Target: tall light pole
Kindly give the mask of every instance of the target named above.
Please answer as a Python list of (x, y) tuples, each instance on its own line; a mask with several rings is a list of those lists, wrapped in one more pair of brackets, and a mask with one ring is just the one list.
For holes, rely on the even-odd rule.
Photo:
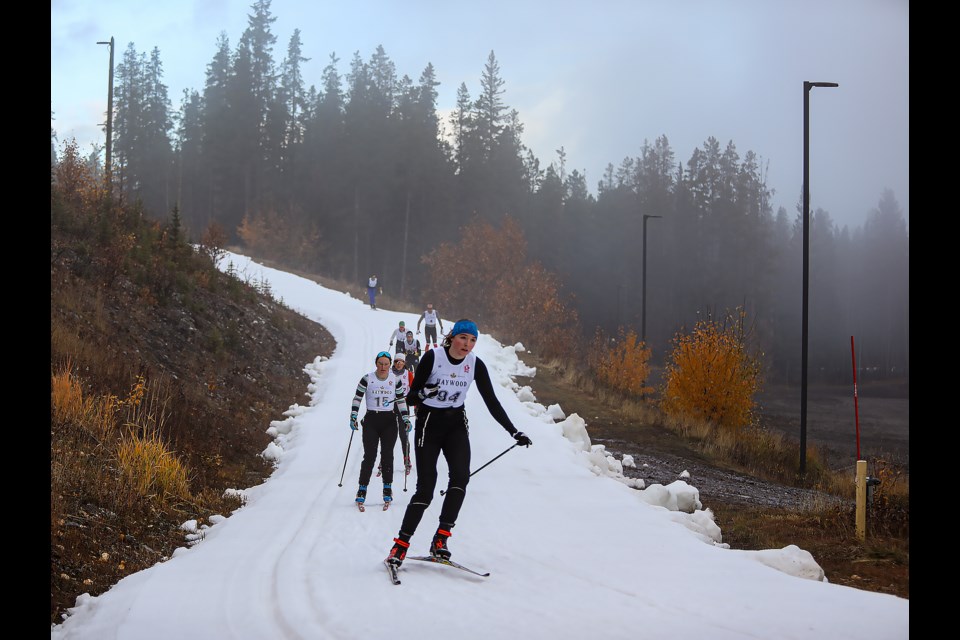
[(799, 472), (801, 476), (805, 474), (806, 468), (806, 435), (807, 389), (808, 340), (809, 257), (809, 92), (812, 87), (838, 87), (838, 83), (803, 81), (804, 104), (803, 113), (803, 187), (802, 191), (803, 209), (803, 234), (802, 251), (803, 255), (802, 278), (802, 337), (801, 382), (800, 437), (800, 453)]
[(112, 183), (111, 174), (112, 170), (111, 159), (112, 137), (112, 115), (113, 93), (114, 63), (114, 39), (112, 36), (109, 41), (98, 41), (97, 44), (105, 44), (110, 46), (109, 65), (108, 102), (107, 112), (106, 129), (105, 175), (108, 193), (112, 190)]
[(641, 342), (645, 343), (646, 311), (646, 256), (647, 220), (650, 218), (661, 218), (663, 216), (644, 214), (642, 227), (643, 231), (642, 257), (643, 263), (642, 286), (642, 305), (641, 328)]

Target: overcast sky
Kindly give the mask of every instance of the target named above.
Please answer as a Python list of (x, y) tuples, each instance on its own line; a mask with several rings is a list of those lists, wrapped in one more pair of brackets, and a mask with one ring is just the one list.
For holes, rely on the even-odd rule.
[[(300, 28), (307, 84), (321, 85), (321, 73), (333, 52), (340, 59), (339, 72), (345, 76), (356, 51), (365, 62), (381, 44), (399, 73), (416, 81), (427, 64), (432, 62), (439, 82), (439, 108), (445, 112), (454, 106), (457, 88), (464, 82), (474, 99), (479, 95), (481, 75), (491, 49), (499, 62), (506, 105), (517, 110), (525, 128), (522, 140), (547, 167), (562, 146), (567, 153), (567, 170), (584, 172), (592, 193), (608, 164), (639, 156), (643, 143), (665, 135), (682, 163), (712, 135), (724, 147), (732, 140), (741, 158), (752, 149), (768, 167), (768, 185), (775, 190), (773, 205), (797, 213), (803, 175), (803, 81), (836, 82), (839, 88), (814, 88), (810, 94), (810, 165), (811, 209), (824, 208), (839, 225), (861, 226), (887, 187), (892, 189), (908, 222), (909, 12), (908, 0), (604, 0), (534, 0), (473, 3), (380, 0), (342, 1), (272, 0), (274, 59), (279, 65), (295, 28)], [(173, 108), (178, 110), (183, 89), (203, 90), (206, 67), (215, 53), (218, 34), (225, 31), (233, 50), (247, 24), (253, 0), (51, 0), (51, 111), (59, 143), (74, 136), (84, 153), (103, 140), (110, 48), (95, 43), (115, 38), (115, 64), (131, 41), (139, 54), (158, 47)]]

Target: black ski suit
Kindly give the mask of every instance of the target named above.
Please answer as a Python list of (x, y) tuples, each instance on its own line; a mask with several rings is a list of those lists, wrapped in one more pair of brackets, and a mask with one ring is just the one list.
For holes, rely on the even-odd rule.
[[(429, 350), (421, 359), (407, 396), (408, 405), (417, 407), (414, 445), (417, 475), (416, 489), (406, 509), (400, 528), (401, 535), (412, 536), (432, 500), (438, 477), (437, 464), (441, 452), (445, 458), (449, 471), (449, 479), (439, 518), (441, 528), (453, 529), (464, 500), (466, 487), (469, 480), (471, 455), (468, 422), (464, 406), (452, 408), (436, 408), (422, 403), (418, 395), (428, 381), (436, 357), (447, 358), (451, 364), (463, 361), (451, 358), (447, 348)], [(496, 396), (486, 365), (477, 356), (473, 378), (489, 412), (504, 429), (513, 436), (517, 431)]]

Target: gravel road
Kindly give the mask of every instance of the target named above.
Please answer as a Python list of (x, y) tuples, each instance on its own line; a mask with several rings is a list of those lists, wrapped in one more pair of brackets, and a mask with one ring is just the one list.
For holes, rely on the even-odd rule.
[[(625, 466), (623, 472), (626, 477), (642, 479), (647, 487), (652, 484), (667, 485), (680, 479), (697, 488), (703, 508), (709, 508), (712, 503), (741, 504), (782, 509), (802, 509), (838, 499), (817, 491), (776, 484), (705, 465), (664, 453), (649, 454), (630, 449), (630, 444), (621, 441), (593, 438), (593, 444), (601, 444), (620, 461), (625, 453), (633, 457), (636, 466), (632, 468)], [(690, 477), (680, 477), (685, 471)]]

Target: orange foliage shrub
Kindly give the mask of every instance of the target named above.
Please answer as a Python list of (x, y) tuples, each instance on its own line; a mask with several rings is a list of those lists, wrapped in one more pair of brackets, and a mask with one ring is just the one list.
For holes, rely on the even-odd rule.
[(264, 213), (252, 216), (245, 215), (237, 232), (244, 244), (257, 254), (270, 258), (274, 258), (282, 254), (288, 239), (286, 219), (273, 210), (269, 210)]
[(236, 232), (243, 242), (255, 255), (267, 258), (280, 260), (297, 267), (315, 267), (326, 247), (317, 224), (307, 222), (299, 211), (294, 210), (284, 214), (272, 208), (252, 216), (246, 214)]
[(200, 246), (202, 252), (209, 257), (214, 264), (217, 264), (225, 252), (225, 247), (229, 241), (225, 229), (215, 221), (210, 223), (202, 235)]
[(571, 338), (579, 339), (579, 321), (576, 313), (560, 302), (560, 287), (557, 277), (538, 263), (526, 263), (527, 244), (522, 229), (512, 218), (506, 217), (500, 230), (485, 222), (476, 221), (461, 229), (461, 240), (456, 246), (445, 242), (420, 260), (428, 266), (431, 279), (423, 292), (448, 317), (469, 317), (486, 324), (486, 328), (502, 335), (504, 340), (523, 342), (538, 349), (547, 357), (568, 351)]
[(738, 430), (756, 424), (754, 396), (761, 386), (761, 368), (759, 359), (750, 355), (746, 347), (746, 337), (743, 325), (745, 313), (739, 308), (737, 322), (730, 315), (722, 324), (711, 319), (698, 321), (692, 333), (687, 335), (677, 334), (665, 371), (665, 384), (661, 396), (661, 408), (668, 415), (675, 418), (698, 419), (705, 420), (720, 428)]
[(652, 393), (653, 389), (645, 384), (650, 374), (649, 360), (652, 352), (639, 338), (634, 330), (625, 331), (620, 327), (619, 337), (611, 342), (598, 330), (591, 353), (590, 366), (599, 382), (612, 389), (634, 396), (642, 396)]
[(54, 184), (51, 192), (60, 196), (62, 201), (74, 215), (84, 211), (92, 211), (95, 203), (99, 202), (105, 193), (105, 186), (93, 174), (84, 160), (81, 156), (75, 139), (70, 139), (64, 143), (60, 158), (54, 170)]

